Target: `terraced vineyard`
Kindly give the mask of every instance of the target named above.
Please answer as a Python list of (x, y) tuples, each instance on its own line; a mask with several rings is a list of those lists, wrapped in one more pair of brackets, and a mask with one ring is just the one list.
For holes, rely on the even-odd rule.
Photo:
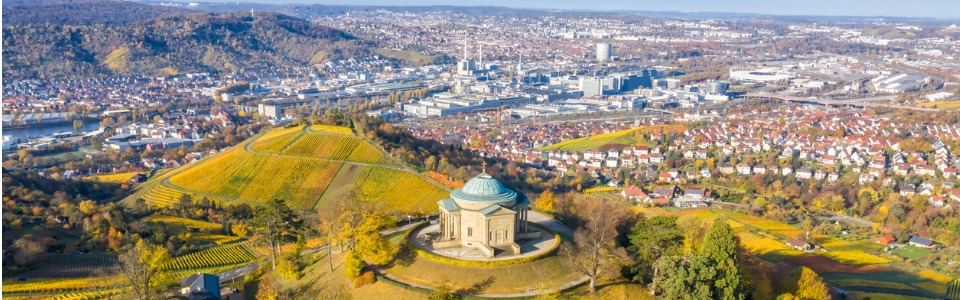
[(218, 158), (174, 176), (169, 180), (172, 184), (188, 189), (220, 195), (227, 198), (237, 198), (258, 203), (263, 203), (274, 198), (284, 199), (291, 207), (302, 210), (309, 210), (314, 207), (341, 166), (341, 163), (253, 153), (237, 149)]
[(214, 267), (228, 266), (249, 263), (259, 259), (256, 250), (248, 243), (239, 243), (221, 246), (181, 256), (175, 258), (169, 263), (162, 267), (166, 270), (190, 270)]
[(108, 296), (114, 295), (120, 293), (120, 289), (109, 289), (111, 290), (91, 291), (78, 291), (66, 293), (59, 295), (50, 299), (54, 300), (82, 300), (105, 299), (110, 297)]
[(271, 138), (262, 137), (255, 142), (251, 144), (251, 148), (256, 151), (273, 152), (280, 152), (284, 148), (303, 134), (299, 127), (295, 127), (296, 131), (280, 130), (286, 132), (285, 134)]
[[(169, 207), (179, 202), (181, 198), (185, 193), (181, 191), (162, 184), (158, 184), (153, 188), (143, 194), (143, 198), (149, 205), (165, 207)], [(202, 197), (207, 197), (208, 200), (216, 202), (223, 202), (227, 199), (205, 195), (191, 194), (191, 199), (195, 201), (204, 198)]]
[(367, 199), (373, 199), (381, 201), (391, 207), (395, 207), (408, 212), (417, 212), (428, 211), (435, 206), (435, 202), (448, 196), (448, 192), (424, 180), (415, 174), (391, 169), (368, 167), (357, 177), (358, 194)]

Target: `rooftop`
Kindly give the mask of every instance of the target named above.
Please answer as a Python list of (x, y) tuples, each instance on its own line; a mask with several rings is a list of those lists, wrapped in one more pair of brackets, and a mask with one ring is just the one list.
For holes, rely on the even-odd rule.
[(517, 199), (517, 193), (504, 187), (500, 182), (486, 173), (482, 173), (466, 183), (463, 188), (452, 191), (450, 196), (455, 199), (463, 201), (489, 203), (499, 203), (512, 201)]

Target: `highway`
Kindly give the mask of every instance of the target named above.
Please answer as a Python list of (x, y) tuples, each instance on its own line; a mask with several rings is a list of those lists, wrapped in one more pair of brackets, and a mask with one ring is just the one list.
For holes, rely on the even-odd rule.
[(769, 94), (764, 94), (748, 93), (741, 97), (746, 98), (761, 98), (776, 99), (781, 101), (801, 103), (819, 104), (820, 105), (840, 107), (846, 106), (863, 107), (885, 107), (903, 109), (922, 111), (939, 111), (938, 109), (879, 103), (874, 102), (894, 100), (897, 96), (896, 95), (880, 96), (842, 100), (819, 99), (804, 97), (800, 97)]

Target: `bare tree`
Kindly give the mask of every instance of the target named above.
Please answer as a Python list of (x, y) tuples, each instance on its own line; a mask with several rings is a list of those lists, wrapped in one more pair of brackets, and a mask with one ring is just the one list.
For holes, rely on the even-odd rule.
[(626, 202), (615, 200), (585, 199), (576, 199), (576, 215), (586, 223), (575, 230), (573, 244), (565, 244), (561, 249), (561, 256), (567, 264), (575, 270), (589, 277), (589, 288), (591, 292), (596, 292), (596, 280), (602, 276), (617, 274), (621, 266), (630, 263), (631, 259), (624, 248), (617, 245), (618, 226), (627, 219), (630, 209)]
[(16, 250), (14, 257), (14, 261), (17, 265), (26, 266), (36, 261), (41, 255), (47, 251), (47, 246), (40, 242), (27, 238), (22, 237), (13, 242), (13, 246)]

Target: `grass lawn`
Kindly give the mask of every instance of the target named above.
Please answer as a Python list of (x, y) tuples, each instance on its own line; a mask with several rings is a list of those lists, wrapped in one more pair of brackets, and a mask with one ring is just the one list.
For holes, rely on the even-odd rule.
[(521, 293), (531, 289), (550, 289), (580, 278), (580, 274), (571, 271), (564, 267), (558, 256), (552, 256), (532, 262), (515, 265), (499, 267), (468, 267), (445, 264), (417, 257), (407, 266), (397, 265), (383, 271), (408, 282), (426, 286), (433, 286), (444, 280), (448, 280), (457, 288), (469, 288), (474, 285), (486, 281), (493, 281), (483, 292), (487, 294), (504, 294)]
[[(298, 280), (289, 280), (272, 273), (267, 275), (274, 279), (285, 289), (291, 289), (298, 295), (314, 295), (315, 297), (306, 297), (312, 299), (424, 299), (427, 295), (417, 292), (408, 290), (380, 281), (370, 285), (354, 288), (344, 275), (342, 266), (343, 256), (339, 253), (333, 253), (333, 271), (329, 271), (329, 262), (325, 250), (308, 256), (315, 261), (303, 270), (303, 277)], [(256, 284), (246, 286), (248, 293), (244, 296), (248, 299), (255, 299), (256, 293)]]
[(891, 252), (899, 256), (912, 260), (919, 259), (930, 255), (930, 252), (928, 250), (911, 245), (907, 245), (893, 250)]

